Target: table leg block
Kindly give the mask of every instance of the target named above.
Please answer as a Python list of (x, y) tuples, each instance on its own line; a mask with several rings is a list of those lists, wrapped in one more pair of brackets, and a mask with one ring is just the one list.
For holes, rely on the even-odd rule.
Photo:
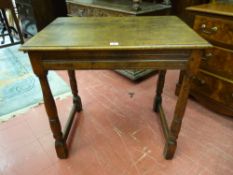
[(163, 154), (164, 154), (165, 159), (169, 160), (172, 159), (175, 153), (177, 145), (177, 142), (172, 140), (167, 139), (165, 145)]
[(64, 159), (68, 158), (68, 151), (67, 146), (65, 142), (57, 141), (56, 139), (55, 143), (55, 147), (57, 155), (60, 159)]

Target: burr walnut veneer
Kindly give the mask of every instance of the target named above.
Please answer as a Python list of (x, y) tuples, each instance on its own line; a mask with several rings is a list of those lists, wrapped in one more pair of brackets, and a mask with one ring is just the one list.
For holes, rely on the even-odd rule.
[[(155, 99), (153, 107), (154, 111), (159, 113), (166, 142), (165, 145), (164, 154), (166, 159), (171, 159), (175, 152), (178, 137), (187, 101), (191, 79), (197, 72), (201, 58), (202, 50), (211, 47), (209, 43), (203, 39), (177, 17), (169, 16), (161, 17), (104, 17), (82, 18), (74, 17), (58, 18), (21, 47), (22, 51), (28, 52), (34, 73), (39, 77), (43, 93), (44, 101), (49, 120), (50, 126), (55, 140), (55, 147), (59, 158), (67, 158), (68, 152), (66, 142), (75, 114), (82, 110), (81, 100), (78, 94), (77, 85), (74, 69), (135, 69), (154, 68), (160, 70)], [(55, 104), (47, 79), (47, 74), (49, 70), (68, 70), (73, 97), (73, 106), (66, 128), (62, 131)], [(175, 69), (184, 70), (185, 74), (176, 106), (171, 127), (168, 126), (162, 106), (162, 93), (165, 77), (166, 69)]]
[(203, 37), (213, 44), (214, 48), (210, 49), (206, 49), (201, 62), (200, 69), (192, 84), (190, 94), (202, 104), (214, 111), (229, 116), (233, 117), (233, 3), (211, 3), (202, 5), (189, 7), (188, 10), (192, 12), (196, 15), (193, 28)]

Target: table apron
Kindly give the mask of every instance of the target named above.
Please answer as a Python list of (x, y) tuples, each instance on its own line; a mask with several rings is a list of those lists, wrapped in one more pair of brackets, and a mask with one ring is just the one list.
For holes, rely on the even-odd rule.
[(182, 60), (184, 59), (176, 60), (144, 60), (93, 60), (53, 60), (49, 59), (51, 60), (44, 60), (42, 61), (42, 65), (44, 70), (65, 70), (86, 69), (155, 69), (159, 70), (170, 69), (178, 69), (182, 70), (186, 68), (188, 60)]

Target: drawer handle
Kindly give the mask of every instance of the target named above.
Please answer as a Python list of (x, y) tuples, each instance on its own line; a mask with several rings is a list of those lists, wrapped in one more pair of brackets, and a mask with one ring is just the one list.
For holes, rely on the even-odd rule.
[[(206, 81), (195, 76), (193, 76), (193, 80), (196, 80), (202, 85), (206, 84)], [(232, 95), (233, 95), (233, 94), (232, 93)]]
[(205, 54), (202, 58), (203, 61), (206, 61), (213, 56), (213, 53), (209, 52), (205, 53)]
[(212, 34), (216, 32), (217, 32), (218, 28), (217, 26), (211, 27), (212, 28), (207, 28), (206, 24), (202, 24), (201, 27), (201, 31), (206, 34)]
[(205, 55), (205, 57), (209, 58), (213, 56), (213, 53), (209, 52), (208, 51)]
[(205, 80), (199, 79), (201, 85), (204, 85), (206, 83)]

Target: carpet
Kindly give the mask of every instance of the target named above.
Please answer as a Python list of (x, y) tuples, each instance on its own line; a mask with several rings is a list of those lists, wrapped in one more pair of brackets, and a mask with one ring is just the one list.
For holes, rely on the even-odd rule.
[[(33, 106), (38, 105), (39, 103), (43, 102), (43, 98), (41, 89), (38, 78), (33, 74), (30, 62), (27, 54), (22, 52), (18, 51), (19, 45), (15, 45), (17, 46), (13, 46), (6, 48), (0, 49), (0, 122), (5, 121), (17, 114), (25, 111)], [(67, 84), (53, 71), (49, 71), (48, 76), (49, 83), (53, 94), (55, 98), (62, 97), (66, 96), (70, 94), (70, 90)]]

